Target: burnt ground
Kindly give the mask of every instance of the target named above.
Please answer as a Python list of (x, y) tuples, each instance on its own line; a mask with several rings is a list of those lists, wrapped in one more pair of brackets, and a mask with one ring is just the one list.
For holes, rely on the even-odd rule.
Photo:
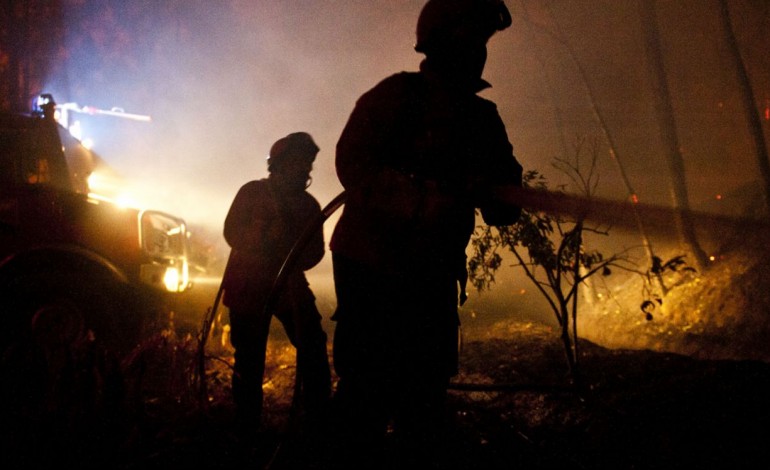
[[(462, 346), (461, 373), (451, 391), (449, 409), (453, 423), (444, 446), (439, 448), (430, 468), (494, 469), (499, 468), (602, 468), (625, 469), (668, 468), (748, 468), (764, 466), (770, 457), (766, 431), (770, 428), (770, 364), (751, 360), (707, 360), (645, 350), (611, 350), (581, 340), (582, 387), (569, 387), (561, 346), (554, 331), (545, 326), (529, 323), (503, 322), (492, 327), (485, 336), (472, 337)], [(331, 450), (335, 444), (329, 433), (314, 437), (310, 445), (294, 431), (291, 409), (294, 358), (292, 348), (280, 337), (270, 340), (264, 426), (251, 444), (246, 446), (235, 433), (232, 404), (229, 397), (230, 351), (211, 339), (207, 364), (207, 400), (199, 402), (194, 381), (196, 340), (167, 333), (148, 341), (118, 369), (110, 368), (109, 361), (95, 360), (68, 381), (71, 392), (48, 404), (46, 410), (15, 409), (11, 421), (4, 419), (3, 460), (16, 468), (58, 467), (71, 468), (330, 468), (329, 460), (319, 459), (312, 449)], [(391, 442), (379, 453), (357, 468), (410, 468)], [(4, 381), (5, 399), (25, 389)]]

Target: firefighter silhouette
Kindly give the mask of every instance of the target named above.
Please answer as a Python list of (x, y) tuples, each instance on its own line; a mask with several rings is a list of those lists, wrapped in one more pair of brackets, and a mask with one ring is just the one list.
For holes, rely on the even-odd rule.
[(246, 432), (257, 430), (261, 416), (263, 396), (262, 386), (267, 340), (272, 316), (281, 322), (288, 337), (297, 350), (297, 364), (304, 408), (309, 416), (323, 412), (330, 396), (330, 371), (326, 349), (327, 337), (321, 326), (321, 317), (315, 305), (315, 299), (303, 272), (319, 263), (324, 254), (324, 238), (320, 226), (303, 250), (269, 311), (264, 311), (276, 277), (286, 256), (309, 222), (318, 217), (321, 211), (318, 201), (306, 191), (313, 162), (319, 150), (309, 133), (297, 132), (280, 139), (271, 147), (268, 162), (269, 178), (248, 182), (240, 188), (232, 203), (224, 224), (224, 237), (232, 249), (223, 282), (224, 293), (223, 302), (230, 310), (231, 342), (235, 349), (235, 360), (232, 388), (239, 421)]
[(338, 304), (335, 314), (334, 367), (339, 379), (334, 401), (345, 448), (362, 450), (381, 440), (389, 428), (406, 447), (428, 451), (445, 427), (445, 403), (448, 380), (457, 373), (458, 306), (467, 276), (465, 250), (475, 226), (475, 209), (479, 208), (486, 224), (507, 225), (516, 222), (521, 211), (494, 198), (496, 189), (521, 185), (522, 168), (515, 158), (505, 128), (494, 104), (476, 94), (490, 85), (481, 78), (487, 57), (486, 44), (493, 34), (510, 26), (511, 16), (502, 0), (429, 0), (418, 17), (416, 50), (426, 55), (418, 72), (400, 72), (386, 78), (359, 98), (337, 144), (336, 165), (339, 178), (347, 193), (347, 203), (330, 239)]

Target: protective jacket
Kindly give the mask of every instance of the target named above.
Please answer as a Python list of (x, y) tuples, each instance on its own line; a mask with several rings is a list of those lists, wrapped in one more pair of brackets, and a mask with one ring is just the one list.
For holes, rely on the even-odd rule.
[[(320, 205), (314, 197), (305, 191), (280, 194), (280, 190), (268, 178), (247, 183), (240, 188), (225, 219), (224, 236), (232, 251), (223, 281), (224, 293), (223, 303), (227, 306), (239, 310), (254, 310), (265, 300), (282, 265), (293, 244), (301, 235), (308, 223), (320, 215)], [(324, 254), (323, 230), (319, 228), (303, 251), (287, 281), (287, 285), (307, 286), (303, 273), (320, 262)]]
[[(479, 208), (485, 222), (491, 225), (513, 224), (520, 215), (520, 208), (501, 204), (492, 197), (496, 188), (521, 185), (522, 168), (513, 155), (513, 150), (495, 104), (471, 92), (456, 90), (433, 78), (429, 70), (418, 72), (402, 72), (385, 79), (359, 99), (337, 145), (336, 164), (337, 173), (348, 194), (346, 205), (332, 236), (330, 247), (335, 254), (391, 272), (398, 272), (409, 266), (408, 276), (422, 277), (426, 274), (456, 272), (459, 265), (464, 271), (465, 249), (475, 226), (475, 208)], [(481, 81), (479, 88), (489, 85)]]

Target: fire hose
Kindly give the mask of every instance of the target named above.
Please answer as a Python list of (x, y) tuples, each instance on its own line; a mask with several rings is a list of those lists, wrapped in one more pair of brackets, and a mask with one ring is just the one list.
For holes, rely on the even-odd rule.
[(770, 226), (770, 220), (742, 216), (722, 215), (699, 211), (695, 211), (638, 202), (618, 201), (594, 197), (586, 197), (562, 192), (528, 188), (507, 187), (495, 193), (494, 198), (507, 204), (516, 205), (526, 210), (566, 216), (608, 225), (619, 229), (636, 230), (638, 226), (637, 217), (641, 217), (650, 233), (667, 234), (671, 232), (671, 226), (677, 218), (686, 215), (703, 226), (715, 231), (738, 227), (746, 230), (767, 231)]

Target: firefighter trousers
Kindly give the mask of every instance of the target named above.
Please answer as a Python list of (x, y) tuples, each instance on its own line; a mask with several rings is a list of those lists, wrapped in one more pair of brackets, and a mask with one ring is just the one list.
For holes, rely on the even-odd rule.
[(259, 427), (263, 402), (262, 386), (265, 370), (266, 351), (272, 316), (276, 317), (282, 324), (288, 338), (297, 351), (297, 379), (300, 383), (302, 407), (308, 416), (324, 413), (331, 391), (330, 370), (326, 346), (327, 336), (321, 325), (322, 318), (315, 305), (315, 299), (308, 286), (303, 289), (293, 289), (283, 294), (272, 314), (265, 314), (259, 307), (242, 310), (230, 309), (231, 342), (235, 350), (235, 361), (232, 382), (232, 391), (239, 421), (249, 426)]

